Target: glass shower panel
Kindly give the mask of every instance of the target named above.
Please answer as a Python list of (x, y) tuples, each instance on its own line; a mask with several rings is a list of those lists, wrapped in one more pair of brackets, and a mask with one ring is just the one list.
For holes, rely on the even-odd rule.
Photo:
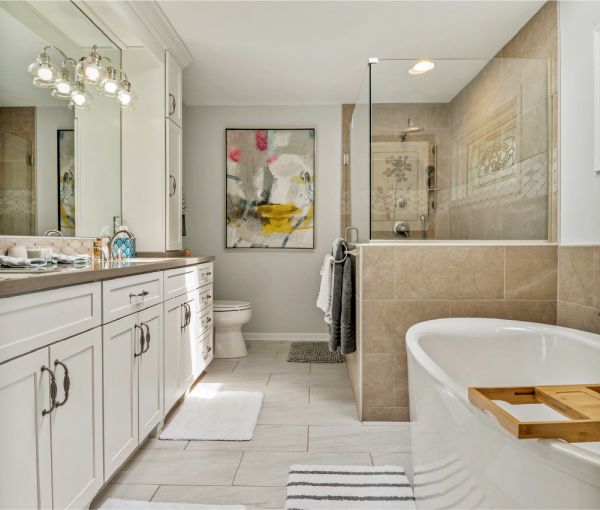
[(353, 112), (350, 130), (350, 191), (349, 195), (350, 205), (350, 224), (358, 230), (351, 235), (350, 240), (361, 242), (369, 242), (370, 236), (370, 122), (369, 76), (368, 71), (364, 77), (358, 97)]
[(553, 130), (549, 86), (549, 63), (547, 59), (496, 59), (437, 60), (435, 68), (426, 74), (414, 75), (409, 72), (416, 60), (382, 60), (370, 66), (370, 239), (375, 240), (395, 239), (510, 240), (548, 240), (550, 181), (556, 170), (551, 148), (551, 139)]

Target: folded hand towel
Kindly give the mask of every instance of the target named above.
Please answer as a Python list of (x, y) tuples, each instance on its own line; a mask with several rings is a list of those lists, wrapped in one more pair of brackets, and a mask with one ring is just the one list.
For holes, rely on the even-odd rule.
[(45, 259), (37, 258), (30, 259), (24, 258), (19, 258), (0, 255), (0, 266), (10, 267), (14, 268), (18, 268), (35, 267), (44, 266), (48, 263)]
[(324, 259), (323, 265), (321, 269), (321, 281), (319, 293), (317, 301), (317, 307), (321, 309), (325, 314), (325, 322), (329, 324), (331, 323), (331, 303), (332, 283), (334, 259), (331, 255), (327, 254)]
[(86, 265), (91, 263), (91, 256), (86, 254), (74, 255), (73, 256), (57, 253), (52, 255), (52, 263), (57, 264), (67, 264)]

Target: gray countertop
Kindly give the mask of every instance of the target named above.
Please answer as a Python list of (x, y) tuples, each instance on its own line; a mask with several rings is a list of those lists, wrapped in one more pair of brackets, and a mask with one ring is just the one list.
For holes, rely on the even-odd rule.
[(94, 261), (90, 266), (76, 267), (62, 264), (55, 269), (42, 268), (34, 270), (0, 268), (0, 298), (53, 289), (74, 285), (100, 281), (157, 271), (170, 269), (214, 261), (214, 256), (204, 256), (202, 257), (145, 258), (136, 258), (123, 260), (102, 262)]

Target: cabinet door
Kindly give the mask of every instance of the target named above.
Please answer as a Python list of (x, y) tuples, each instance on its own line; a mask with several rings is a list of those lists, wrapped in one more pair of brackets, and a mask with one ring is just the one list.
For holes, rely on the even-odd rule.
[(180, 384), (179, 370), (180, 348), (180, 341), (182, 329), (184, 312), (182, 306), (185, 296), (180, 296), (164, 302), (164, 316), (163, 359), (163, 388), (164, 400), (163, 413), (165, 416), (182, 394), (183, 390)]
[(51, 366), (55, 373), (58, 387), (56, 408), (51, 414), (53, 502), (54, 510), (86, 508), (103, 484), (102, 417), (102, 341), (101, 328), (96, 328), (87, 332), (54, 344), (49, 348)]
[(138, 444), (138, 389), (136, 367), (136, 356), (141, 350), (140, 341), (141, 331), (137, 324), (137, 315), (132, 315), (103, 326), (103, 361), (104, 373), (103, 382), (104, 422), (104, 463), (105, 481), (113, 474), (134, 450)]
[(187, 320), (183, 321), (180, 340), (180, 381), (183, 391), (187, 391), (193, 382), (197, 374), (196, 347), (196, 334), (198, 327), (198, 296), (196, 292), (191, 292), (185, 295), (184, 302), (184, 308), (187, 307), (188, 313)]
[(139, 325), (144, 328), (145, 338), (145, 345), (143, 354), (137, 358), (138, 368), (138, 416), (139, 438), (140, 443), (146, 437), (159, 422), (162, 416), (162, 368), (161, 364), (163, 345), (162, 303), (138, 313)]
[(166, 123), (166, 176), (167, 180), (166, 184), (167, 194), (166, 221), (166, 242), (167, 250), (178, 250), (182, 248), (182, 136), (182, 132), (181, 128), (167, 118)]
[(182, 127), (182, 72), (181, 68), (170, 53), (167, 50), (165, 59), (166, 69), (166, 89), (167, 93), (166, 102), (166, 117), (178, 125)]
[(49, 386), (49, 374), (41, 371), (42, 365), (48, 367), (48, 349), (41, 349), (0, 366), (0, 407), (3, 417), (0, 422), (0, 509), (36, 509), (52, 507), (52, 491), (50, 427), (50, 415), (42, 416), (42, 410), (50, 407)]

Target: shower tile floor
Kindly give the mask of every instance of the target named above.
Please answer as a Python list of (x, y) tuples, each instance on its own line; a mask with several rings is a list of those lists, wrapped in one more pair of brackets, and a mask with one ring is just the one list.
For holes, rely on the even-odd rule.
[(252, 441), (162, 441), (151, 438), (146, 441), (91, 505), (95, 509), (107, 498), (206, 504), (232, 504), (245, 505), (250, 509), (283, 509), (288, 471), (290, 464), (348, 464), (371, 465), (400, 464), (410, 472), (410, 435), (408, 423), (371, 423), (361, 424), (358, 420), (352, 391), (345, 364), (299, 364), (286, 362), (290, 342), (270, 342), (248, 341), (249, 356), (238, 360), (214, 360), (199, 384), (223, 383), (223, 390), (262, 391), (266, 396)]

